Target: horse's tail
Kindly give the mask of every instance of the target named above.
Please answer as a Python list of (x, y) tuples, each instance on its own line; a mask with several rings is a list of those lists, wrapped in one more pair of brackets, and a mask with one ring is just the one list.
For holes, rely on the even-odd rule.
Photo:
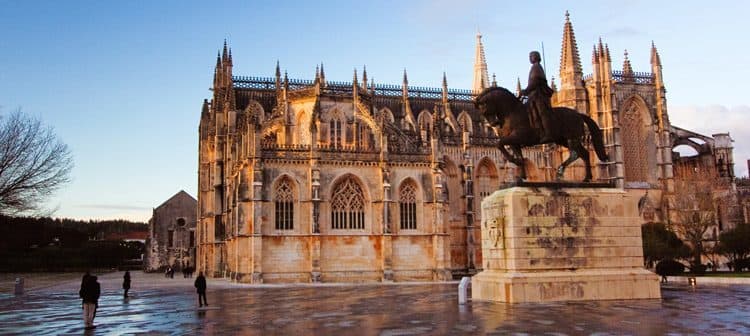
[(600, 161), (605, 162), (610, 161), (604, 147), (603, 140), (603, 135), (601, 130), (593, 119), (586, 115), (581, 114), (583, 121), (587, 124), (588, 128), (595, 151)]

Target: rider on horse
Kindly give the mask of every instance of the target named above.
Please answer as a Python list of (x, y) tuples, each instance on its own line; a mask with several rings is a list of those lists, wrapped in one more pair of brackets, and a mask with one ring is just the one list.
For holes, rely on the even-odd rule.
[(531, 127), (538, 130), (541, 138), (540, 143), (544, 143), (553, 142), (558, 134), (554, 134), (555, 128), (552, 124), (551, 117), (552, 106), (551, 105), (551, 99), (553, 91), (548, 85), (544, 70), (540, 63), (541, 59), (539, 52), (533, 50), (529, 55), (530, 63), (532, 64), (526, 89), (521, 90), (521, 96), (528, 96), (528, 101), (529, 119)]

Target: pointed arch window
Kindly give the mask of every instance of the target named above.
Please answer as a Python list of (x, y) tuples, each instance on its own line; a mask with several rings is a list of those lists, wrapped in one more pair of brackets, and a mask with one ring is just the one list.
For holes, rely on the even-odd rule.
[(420, 114), (418, 122), (419, 124), (420, 130), (424, 132), (424, 134), (423, 132), (425, 138), (422, 140), (429, 141), (431, 140), (432, 126), (432, 118), (431, 114), (425, 111)]
[(293, 230), (294, 226), (293, 220), (294, 214), (294, 203), (293, 190), (291, 182), (288, 178), (283, 178), (277, 185), (275, 189), (275, 230)]
[(624, 110), (621, 120), (621, 128), (623, 143), (623, 157), (625, 164), (625, 181), (648, 181), (648, 156), (646, 150), (646, 132), (644, 128), (641, 109), (638, 103), (633, 100), (631, 100)]
[(462, 131), (466, 131), (470, 133), (471, 135), (472, 131), (472, 123), (471, 119), (468, 114), (462, 113), (459, 117), (458, 123)]
[(417, 229), (416, 199), (417, 191), (415, 186), (412, 182), (407, 182), (402, 185), (399, 191), (400, 224), (400, 229), (405, 230), (413, 230)]
[(338, 119), (333, 119), (329, 121), (330, 125), (330, 140), (329, 140), (331, 147), (339, 149), (342, 148), (343, 131), (342, 126), (342, 122)]
[(489, 171), (489, 167), (486, 165), (481, 165), (478, 170), (477, 179), (477, 184), (479, 188), (479, 194), (480, 202), (484, 198), (490, 195), (492, 190), (491, 175)]
[(353, 178), (349, 177), (337, 185), (333, 192), (333, 196), (331, 200), (331, 221), (332, 229), (365, 229), (364, 220), (365, 216), (364, 207), (365, 203), (364, 199), (364, 195), (360, 186)]

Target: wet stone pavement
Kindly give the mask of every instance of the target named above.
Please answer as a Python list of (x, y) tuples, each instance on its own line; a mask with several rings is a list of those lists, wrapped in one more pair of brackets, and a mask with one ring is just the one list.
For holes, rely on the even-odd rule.
[(10, 294), (0, 294), (0, 334), (47, 335), (73, 334), (102, 335), (140, 334), (159, 335), (211, 334), (222, 335), (500, 335), (745, 335), (750, 334), (750, 286), (701, 286), (695, 289), (680, 284), (662, 286), (663, 300), (644, 300), (511, 305), (472, 301), (462, 306), (457, 305), (457, 283), (420, 284), (298, 285), (241, 285), (222, 280), (208, 279), (208, 293), (209, 309), (198, 310), (196, 296), (191, 279), (184, 279), (176, 274), (174, 279), (165, 279), (161, 275), (134, 273), (130, 299), (123, 299), (120, 287), (122, 272), (99, 276), (103, 291), (95, 321), (97, 329), (84, 332), (81, 305), (77, 293), (80, 280), (67, 281), (59, 285), (32, 291), (17, 297)]

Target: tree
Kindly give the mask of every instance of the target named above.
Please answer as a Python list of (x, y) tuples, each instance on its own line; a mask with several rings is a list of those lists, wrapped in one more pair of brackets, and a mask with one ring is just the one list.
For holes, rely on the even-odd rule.
[(690, 255), (690, 250), (675, 233), (671, 231), (662, 223), (648, 223), (641, 226), (644, 255), (644, 263), (649, 268), (661, 261), (665, 260), (680, 259), (684, 259)]
[(719, 198), (715, 191), (723, 187), (724, 182), (713, 174), (709, 172), (699, 173), (679, 181), (675, 181), (675, 188), (674, 201), (675, 217), (672, 223), (672, 229), (690, 248), (690, 255), (688, 259), (690, 270), (695, 273), (704, 273), (704, 267), (702, 263), (702, 256), (711, 252), (709, 246), (704, 244), (706, 235), (712, 227), (717, 225), (716, 209), (719, 205)]
[[(731, 265), (738, 265), (738, 261), (748, 258), (750, 255), (750, 224), (741, 224), (736, 227), (720, 234), (720, 241), (717, 249), (718, 253), (726, 257)], [(734, 266), (735, 270), (739, 270), (740, 269)]]
[(70, 180), (69, 176), (73, 166), (73, 161), (71, 153), (66, 144), (61, 141), (50, 127), (45, 127), (40, 120), (23, 114), (20, 109), (6, 116), (0, 115), (0, 214), (12, 215), (37, 212), (41, 210), (43, 201), (55, 191)]

